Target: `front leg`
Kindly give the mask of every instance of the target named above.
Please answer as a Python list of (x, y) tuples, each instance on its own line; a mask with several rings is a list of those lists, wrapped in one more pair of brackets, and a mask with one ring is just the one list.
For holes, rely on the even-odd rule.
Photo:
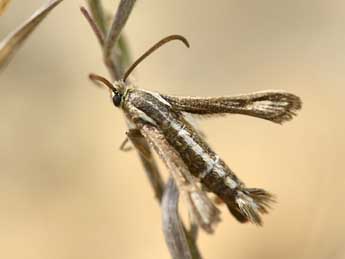
[[(129, 142), (129, 138), (127, 136), (125, 139), (120, 146), (120, 147), (119, 149), (124, 152), (127, 152), (133, 150), (133, 147), (131, 146), (127, 146), (128, 142)], [(127, 135), (127, 132), (126, 133)]]

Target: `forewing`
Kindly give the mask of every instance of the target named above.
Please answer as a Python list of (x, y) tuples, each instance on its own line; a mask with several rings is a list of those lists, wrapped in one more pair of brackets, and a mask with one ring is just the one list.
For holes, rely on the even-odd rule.
[(194, 178), (191, 174), (179, 155), (166, 140), (163, 134), (154, 126), (149, 124), (145, 124), (140, 127), (142, 135), (145, 137), (164, 162), (169, 171), (173, 177), (181, 193), (185, 194), (193, 218), (198, 224), (201, 227), (206, 231), (211, 233), (215, 224), (220, 221), (219, 215), (220, 211), (215, 206), (205, 192), (201, 191), (197, 185)]
[(301, 109), (302, 103), (300, 98), (293, 94), (282, 91), (266, 90), (268, 91), (257, 92), (243, 95), (219, 97), (185, 97), (162, 95), (161, 96), (173, 106), (177, 110), (184, 112), (205, 116), (232, 114), (242, 114), (264, 119), (280, 124), (286, 121), (291, 120), (298, 110)]

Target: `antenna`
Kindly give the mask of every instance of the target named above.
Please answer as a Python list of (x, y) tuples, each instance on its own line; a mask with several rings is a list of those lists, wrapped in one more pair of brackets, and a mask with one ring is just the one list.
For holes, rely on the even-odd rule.
[(95, 74), (89, 74), (89, 79), (95, 83), (99, 86), (101, 85), (98, 83), (102, 83), (102, 85), (108, 87), (109, 89), (110, 90), (115, 93), (118, 93), (118, 90), (114, 87), (112, 83), (105, 78), (99, 75)]
[(184, 43), (186, 47), (190, 47), (189, 43), (187, 40), (187, 39), (180, 35), (171, 35), (164, 38), (155, 44), (149, 49), (132, 64), (127, 70), (124, 75), (123, 80), (123, 81), (127, 81), (126, 80), (131, 73), (137, 66), (140, 63), (147, 57), (151, 54), (156, 50), (165, 44), (173, 40), (178, 40)]

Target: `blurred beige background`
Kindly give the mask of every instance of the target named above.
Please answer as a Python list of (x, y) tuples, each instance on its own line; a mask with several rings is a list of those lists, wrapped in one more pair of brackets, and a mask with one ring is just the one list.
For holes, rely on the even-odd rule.
[[(345, 70), (345, 2), (316, 0), (208, 1), (172, 1), (139, 1), (126, 29), (133, 55), (137, 57), (152, 44), (164, 36), (175, 33), (185, 35), (191, 41), (191, 49), (186, 49), (179, 43), (168, 45), (149, 58), (136, 71), (136, 82), (140, 87), (171, 94), (188, 95), (226, 95), (266, 89), (285, 89), (301, 96), (304, 103), (303, 109), (295, 120), (282, 126), (241, 115), (202, 121), (202, 125), (212, 146), (249, 186), (264, 187), (277, 195), (279, 201), (270, 215), (266, 216), (264, 228), (238, 224), (222, 206), (222, 222), (213, 236), (201, 233), (199, 243), (205, 259), (290, 258), (345, 258), (344, 188), (345, 122), (344, 118)], [(117, 149), (124, 138), (126, 129), (122, 114), (110, 102), (106, 91), (95, 88), (86, 78), (89, 71), (107, 75), (102, 63), (98, 43), (79, 11), (79, 6), (84, 2), (65, 0), (43, 23), (26, 43), (12, 62), (0, 76), (0, 248), (0, 258), (15, 259), (52, 259), (169, 258), (161, 230), (160, 211), (135, 152), (123, 153)], [(45, 2), (41, 0), (22, 1), (12, 0), (7, 11), (0, 19), (0, 37), (2, 38)], [(108, 0), (105, 5), (111, 10), (115, 10), (116, 3)]]

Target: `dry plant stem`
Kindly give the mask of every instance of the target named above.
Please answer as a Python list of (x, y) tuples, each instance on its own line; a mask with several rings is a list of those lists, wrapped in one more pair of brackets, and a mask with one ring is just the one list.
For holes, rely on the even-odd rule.
[(134, 0), (121, 0), (117, 9), (117, 11), (112, 22), (111, 28), (109, 30), (106, 37), (104, 48), (104, 59), (105, 63), (112, 75), (115, 80), (119, 80), (121, 77), (121, 67), (118, 63), (118, 61), (116, 57), (116, 53), (113, 51), (120, 36), (121, 32), (124, 27), (133, 8), (136, 1)]

